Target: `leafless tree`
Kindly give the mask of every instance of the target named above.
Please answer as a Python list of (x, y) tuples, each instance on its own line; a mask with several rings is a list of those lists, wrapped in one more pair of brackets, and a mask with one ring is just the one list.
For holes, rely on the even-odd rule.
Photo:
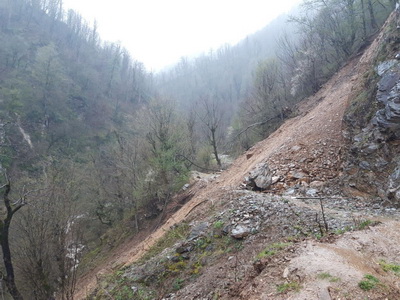
[(220, 138), (218, 131), (222, 125), (223, 117), (223, 111), (216, 99), (212, 99), (207, 97), (201, 97), (198, 103), (198, 109), (197, 114), (205, 129), (207, 138), (213, 150), (213, 154), (218, 166), (221, 167), (222, 165), (219, 155), (218, 145)]
[(0, 219), (0, 242), (2, 250), (3, 256), (3, 261), (5, 269), (6, 274), (2, 276), (3, 280), (5, 283), (8, 291), (14, 300), (22, 300), (23, 298), (15, 283), (15, 277), (14, 268), (10, 246), (10, 242), (9, 238), (11, 221), (12, 221), (13, 217), (26, 203), (26, 198), (28, 194), (25, 190), (15, 202), (10, 199), (11, 183), (6, 174), (5, 177), (6, 183), (0, 187), (3, 191), (3, 204), (6, 211), (5, 216)]

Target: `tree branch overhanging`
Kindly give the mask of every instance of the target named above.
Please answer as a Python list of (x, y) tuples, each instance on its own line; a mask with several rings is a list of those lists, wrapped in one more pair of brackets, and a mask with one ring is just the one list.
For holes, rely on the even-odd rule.
[(277, 118), (279, 118), (279, 116), (275, 116), (266, 120), (249, 125), (244, 129), (234, 136), (231, 140), (231, 142), (235, 141), (239, 136), (246, 132), (250, 129), (254, 127), (265, 125), (267, 123)]

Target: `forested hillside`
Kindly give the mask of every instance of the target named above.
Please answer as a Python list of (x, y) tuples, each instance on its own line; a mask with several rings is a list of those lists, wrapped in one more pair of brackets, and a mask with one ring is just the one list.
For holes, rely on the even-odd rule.
[(290, 115), (294, 105), (306, 97), (316, 92), (347, 60), (350, 56), (355, 54), (368, 44), (368, 38), (377, 31), (394, 5), (393, 1), (376, 2), (372, 1), (310, 1), (306, 0), (289, 14), (281, 16), (256, 33), (233, 46), (226, 45), (218, 49), (194, 58), (183, 58), (176, 66), (155, 76), (155, 85), (159, 93), (178, 100), (180, 104), (188, 110), (198, 108), (206, 101), (214, 103), (222, 113), (224, 132), (229, 127), (229, 135), (225, 135), (220, 144), (223, 151), (239, 153), (265, 137), (274, 130)]
[(319, 89), (347, 60), (365, 47), (394, 7), (394, 1), (348, 0), (306, 1), (294, 15), (281, 17), (235, 46), (226, 46), (197, 58), (185, 59), (169, 70), (158, 74), (151, 74), (122, 45), (102, 41), (95, 24), (88, 24), (76, 11), (64, 11), (62, 0), (0, 0), (0, 156), (2, 207), (0, 219), (0, 241), (4, 257), (2, 272), (7, 291), (14, 299), (49, 299), (55, 296), (64, 299), (72, 299), (80, 268), (102, 259), (104, 253), (113, 248), (124, 238), (142, 232), (151, 221), (158, 217), (156, 225), (160, 222), (174, 196), (189, 181), (190, 171), (218, 171), (226, 167), (225, 154), (238, 154), (269, 134), (296, 110), (296, 104)]

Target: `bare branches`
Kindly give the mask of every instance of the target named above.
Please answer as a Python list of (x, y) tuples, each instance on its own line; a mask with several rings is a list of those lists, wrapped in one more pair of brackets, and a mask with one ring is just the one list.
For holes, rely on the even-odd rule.
[(218, 140), (219, 138), (217, 130), (221, 127), (222, 123), (223, 116), (223, 112), (216, 100), (203, 97), (198, 103), (199, 108), (199, 112), (196, 113), (204, 125), (207, 131), (207, 135), (211, 146), (212, 146), (214, 156), (219, 167), (223, 166), (222, 165), (221, 161), (218, 154)]
[(264, 125), (273, 120), (277, 118), (279, 118), (279, 116), (275, 116), (273, 117), (268, 119), (260, 122), (254, 123), (250, 125), (249, 125), (234, 136), (231, 140), (231, 142), (236, 140), (239, 136), (246, 132), (250, 129), (255, 127)]

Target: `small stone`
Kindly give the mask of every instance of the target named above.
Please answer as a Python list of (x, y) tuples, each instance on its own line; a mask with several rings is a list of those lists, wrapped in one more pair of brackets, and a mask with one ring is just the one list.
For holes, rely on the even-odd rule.
[(359, 167), (365, 170), (370, 170), (370, 164), (366, 161), (362, 161), (361, 163), (360, 161)]
[(292, 147), (291, 150), (291, 151), (296, 152), (300, 150), (301, 150), (301, 146), (296, 145)]
[[(222, 230), (222, 232), (225, 236), (226, 235), (230, 232), (231, 226), (231, 225), (229, 225), (225, 226)], [(236, 224), (233, 222), (232, 222), (232, 225)]]
[(310, 183), (310, 187), (312, 188), (316, 188), (321, 187), (325, 184), (323, 181), (313, 181)]
[(296, 191), (294, 188), (290, 188), (283, 194), (287, 195), (291, 195), (295, 194), (295, 190)]
[(180, 261), (180, 258), (177, 256), (173, 256), (170, 260), (175, 263)]
[(307, 175), (303, 172), (297, 172), (293, 173), (292, 177), (295, 179), (301, 179), (306, 177)]
[(288, 278), (289, 274), (289, 269), (286, 267), (284, 270), (283, 274), (283, 278), (286, 278), (284, 279)]
[(176, 248), (176, 253), (181, 254), (185, 253), (186, 252), (190, 252), (192, 250), (190, 245), (184, 244)]
[(369, 145), (361, 151), (366, 154), (371, 154), (375, 152), (379, 149), (379, 146), (376, 144), (369, 144)]
[(382, 207), (378, 204), (374, 204), (372, 208), (375, 209), (379, 209)]
[(281, 178), (280, 176), (273, 176), (272, 179), (271, 185), (272, 185), (278, 182)]
[(307, 189), (306, 195), (309, 196), (314, 197), (318, 194), (318, 190), (316, 189), (309, 189), (308, 191)]

